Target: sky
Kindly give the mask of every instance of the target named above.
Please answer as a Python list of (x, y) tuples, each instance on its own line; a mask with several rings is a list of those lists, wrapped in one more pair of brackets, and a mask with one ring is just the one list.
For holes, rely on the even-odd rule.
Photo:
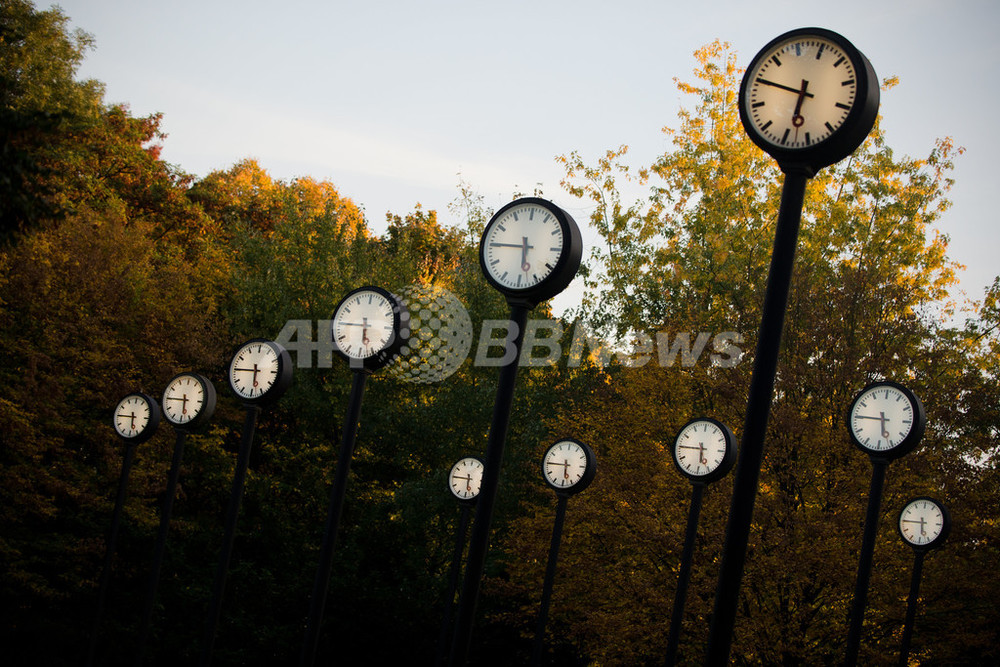
[[(770, 39), (794, 28), (817, 26), (840, 32), (869, 58), (879, 78), (899, 76), (899, 85), (882, 96), (883, 128), (895, 153), (916, 158), (928, 156), (938, 138), (950, 137), (967, 151), (957, 159), (951, 206), (936, 227), (951, 238), (949, 257), (967, 267), (959, 275), (965, 298), (978, 300), (999, 273), (1000, 226), (990, 200), (1000, 137), (992, 104), (1000, 104), (1000, 4), (993, 0), (842, 0), (836, 3), (801, 0), (723, 0), (677, 3), (660, 0), (501, 0), (271, 0), (59, 0), (73, 27), (92, 33), (96, 43), (77, 74), (105, 83), (107, 103), (129, 103), (134, 116), (163, 113), (163, 159), (198, 178), (252, 157), (276, 180), (308, 176), (330, 182), (363, 209), (374, 232), (384, 232), (386, 212), (404, 215), (419, 204), (447, 223), (460, 222), (448, 209), (464, 183), (495, 210), (520, 193), (542, 192), (585, 226), (592, 208), (559, 188), (562, 172), (555, 158), (576, 150), (589, 163), (608, 150), (627, 143), (633, 165), (646, 165), (671, 148), (663, 126), (678, 126), (677, 109), (695, 105), (678, 91), (674, 79), (693, 81), (694, 51), (718, 38), (733, 45), (742, 68)], [(34, 0), (40, 10), (52, 3)]]

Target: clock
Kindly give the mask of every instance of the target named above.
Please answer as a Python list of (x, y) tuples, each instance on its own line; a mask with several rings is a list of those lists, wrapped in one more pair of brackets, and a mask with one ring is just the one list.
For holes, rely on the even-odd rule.
[(175, 427), (182, 430), (191, 430), (201, 426), (209, 420), (214, 413), (216, 401), (216, 392), (212, 383), (200, 374), (186, 372), (177, 375), (170, 380), (164, 392), (162, 403), (164, 417)]
[(379, 287), (367, 286), (350, 291), (336, 307), (331, 324), (331, 331), (335, 350), (355, 370), (373, 371), (382, 367), (394, 358), (409, 335), (409, 315), (404, 305), (391, 293)]
[(592, 481), (596, 472), (596, 461), (593, 453), (589, 446), (575, 439), (568, 438), (559, 440), (549, 448), (543, 456), (542, 469), (544, 479), (557, 493), (569, 495), (577, 493), (585, 489)]
[(449, 488), (454, 496), (461, 501), (471, 501), (477, 498), (481, 488), (484, 466), (482, 460), (476, 457), (465, 457), (456, 462), (451, 468), (448, 480)]
[(726, 475), (735, 464), (737, 449), (734, 435), (728, 427), (715, 419), (707, 418), (697, 418), (690, 421), (682, 427), (675, 439), (673, 447), (673, 461), (679, 471), (694, 482), (707, 483), (715, 481)]
[(950, 514), (945, 506), (930, 497), (917, 497), (908, 502), (899, 514), (898, 527), (900, 535), (905, 542), (916, 549), (931, 549), (940, 546), (949, 534), (951, 523)]
[(514, 201), (501, 208), (488, 222), (481, 239), (479, 256), (481, 268), (489, 284), (502, 293), (509, 302), (521, 302), (531, 307), (559, 293), (569, 285), (579, 269), (582, 253), (582, 240), (578, 226), (569, 214), (551, 202), (535, 197), (526, 197)]
[(873, 68), (865, 56), (840, 34), (820, 28), (802, 28), (785, 33), (768, 43), (755, 57), (747, 68), (741, 84), (739, 99), (740, 118), (750, 139), (776, 159), (783, 170), (793, 167), (804, 167), (813, 173), (850, 155), (865, 139), (874, 125), (879, 107), (879, 84)]
[(234, 355), (229, 367), (229, 377), (230, 387), (243, 402), (250, 405), (265, 404), (278, 399), (290, 386), (292, 378), (292, 366), (289, 354), (285, 348), (277, 343), (262, 339), (254, 339), (243, 344)]
[(146, 441), (155, 433), (161, 418), (161, 412), (159, 406), (153, 398), (143, 393), (136, 392), (128, 395), (121, 399), (114, 410), (113, 425), (117, 434), (125, 440), (127, 444), (138, 444)]
[(848, 412), (848, 430), (855, 445), (873, 457), (888, 460), (897, 458), (911, 451), (922, 437), (926, 423), (926, 416), (921, 402), (910, 390), (894, 382), (884, 381), (869, 384), (853, 399)]

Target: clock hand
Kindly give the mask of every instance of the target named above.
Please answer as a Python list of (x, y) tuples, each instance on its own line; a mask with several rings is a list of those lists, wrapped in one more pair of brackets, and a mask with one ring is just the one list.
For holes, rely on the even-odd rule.
[(527, 237), (522, 237), (522, 262), (521, 269), (526, 272), (530, 269), (530, 265), (527, 261), (527, 255), (529, 247)]
[(887, 438), (891, 435), (886, 429), (885, 425), (888, 420), (885, 416), (885, 412), (880, 412), (881, 431), (882, 437)]
[(705, 448), (703, 443), (699, 443), (699, 462), (703, 465), (707, 465), (708, 462), (704, 455)]
[(758, 77), (756, 81), (762, 84), (767, 85), (791, 92), (798, 94), (800, 94), (805, 97), (815, 97), (812, 93), (805, 92), (801, 89), (798, 89), (771, 81)]
[(804, 100), (807, 94), (808, 81), (803, 78), (801, 88), (792, 118), (793, 127), (800, 128), (804, 122), (804, 119), (800, 112)]

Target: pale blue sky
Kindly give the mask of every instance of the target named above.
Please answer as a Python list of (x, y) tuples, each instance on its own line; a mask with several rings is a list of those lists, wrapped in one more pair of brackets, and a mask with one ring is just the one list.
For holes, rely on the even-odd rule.
[(488, 2), (443, 0), (284, 0), (280, 2), (201, 0), (60, 0), (72, 23), (97, 38), (80, 74), (106, 83), (108, 102), (129, 102), (135, 115), (163, 112), (164, 158), (198, 177), (252, 156), (277, 179), (304, 176), (327, 179), (363, 208), (375, 231), (383, 230), (386, 210), (404, 215), (418, 202), (450, 222), (447, 205), (457, 197), (460, 177), (497, 209), (516, 191), (529, 192), (537, 186), (585, 225), (590, 209), (558, 188), (561, 171), (553, 158), (577, 149), (588, 160), (622, 143), (629, 144), (635, 164), (646, 164), (670, 147), (661, 127), (677, 125), (676, 112), (682, 100), (672, 79), (691, 80), (694, 50), (718, 38), (731, 42), (743, 65), (770, 39), (794, 27), (821, 26), (843, 34), (868, 56), (880, 78), (897, 74), (901, 84), (883, 96), (881, 110), (890, 145), (900, 154), (925, 157), (938, 137), (951, 136), (968, 151), (958, 160), (952, 207), (938, 225), (951, 239), (951, 257), (969, 267), (961, 276), (966, 295), (977, 300), (999, 272), (1000, 229), (992, 200), (1000, 138), (997, 127), (1000, 75), (1000, 4), (994, 0), (817, 2), (779, 0), (670, 3), (645, 0), (508, 0)]

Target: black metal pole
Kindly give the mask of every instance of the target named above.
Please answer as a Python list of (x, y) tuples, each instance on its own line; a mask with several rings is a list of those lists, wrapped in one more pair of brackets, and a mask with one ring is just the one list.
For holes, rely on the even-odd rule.
[(228, 570), (231, 558), (238, 518), (242, 500), (256, 425), (260, 410), (257, 405), (246, 405), (246, 414), (232, 487), (226, 516), (223, 541), (213, 587), (213, 594), (206, 621), (206, 630), (201, 660), (201, 664), (206, 667), (211, 664), (216, 634), (219, 623)]
[(771, 404), (783, 325), (791, 280), (806, 184), (812, 172), (789, 170), (785, 175), (764, 302), (737, 469), (711, 625), (706, 664), (721, 667), (728, 665), (739, 594), (744, 568)]
[(846, 655), (844, 664), (849, 667), (856, 665), (859, 652), (863, 618), (867, 602), (867, 598), (878, 526), (879, 512), (888, 463), (885, 459), (872, 458), (873, 470), (870, 486), (869, 497), (855, 589), (849, 623), (849, 631), (846, 646)]
[(668, 641), (666, 657), (666, 665), (669, 667), (675, 664), (688, 586), (690, 579), (694, 548), (705, 485), (699, 482), (693, 482), (691, 501), (676, 590)]
[(553, 588), (559, 549), (562, 535), (568, 497), (559, 493), (546, 571), (543, 586), (531, 661), (532, 667), (538, 667), (541, 663), (544, 646), (545, 631)]
[(922, 548), (915, 550), (914, 563), (903, 634), (902, 636), (901, 649), (898, 665), (904, 667), (908, 666), (908, 658), (913, 631), (924, 557), (926, 553)]
[(470, 649), (472, 630), (481, 580), (484, 571), (491, 527), (515, 387), (519, 361), (529, 309), (526, 305), (511, 304), (511, 327), (508, 332), (504, 350), (513, 345), (514, 355), (500, 370), (496, 399), (488, 439), (482, 484), (470, 541), (469, 554), (461, 593), (450, 662), (455, 667), (465, 663)]
[(111, 575), (112, 567), (120, 525), (122, 512), (127, 492), (128, 479), (134, 458), (135, 450), (135, 444), (126, 444), (123, 459), (119, 480), (116, 500), (113, 511), (109, 535), (106, 545), (105, 559), (99, 581), (99, 588), (97, 608), (93, 622), (87, 660), (88, 667), (93, 664), (96, 653), (100, 628), (102, 622)]
[(471, 516), (472, 504), (462, 503), (460, 516), (448, 579), (448, 590), (445, 597), (444, 610), (436, 657), (434, 665), (445, 665), (450, 652), (450, 645), (448, 641), (455, 609), (455, 601), (461, 565), (461, 558), (463, 553)]
[(367, 371), (360, 370), (354, 372), (346, 420), (343, 427), (342, 442), (336, 469), (320, 553), (320, 559), (312, 592), (306, 632), (300, 655), (300, 666), (309, 667), (314, 665), (333, 561), (333, 555), (346, 489), (351, 462), (360, 420), (360, 414), (365, 385), (368, 375)]
[(150, 572), (150, 576), (142, 621), (138, 650), (135, 665), (140, 666), (144, 663), (145, 652), (152, 621), (153, 612), (169, 528), (170, 520), (178, 482), (187, 433), (182, 430), (176, 430), (175, 446), (161, 513), (161, 519)]

